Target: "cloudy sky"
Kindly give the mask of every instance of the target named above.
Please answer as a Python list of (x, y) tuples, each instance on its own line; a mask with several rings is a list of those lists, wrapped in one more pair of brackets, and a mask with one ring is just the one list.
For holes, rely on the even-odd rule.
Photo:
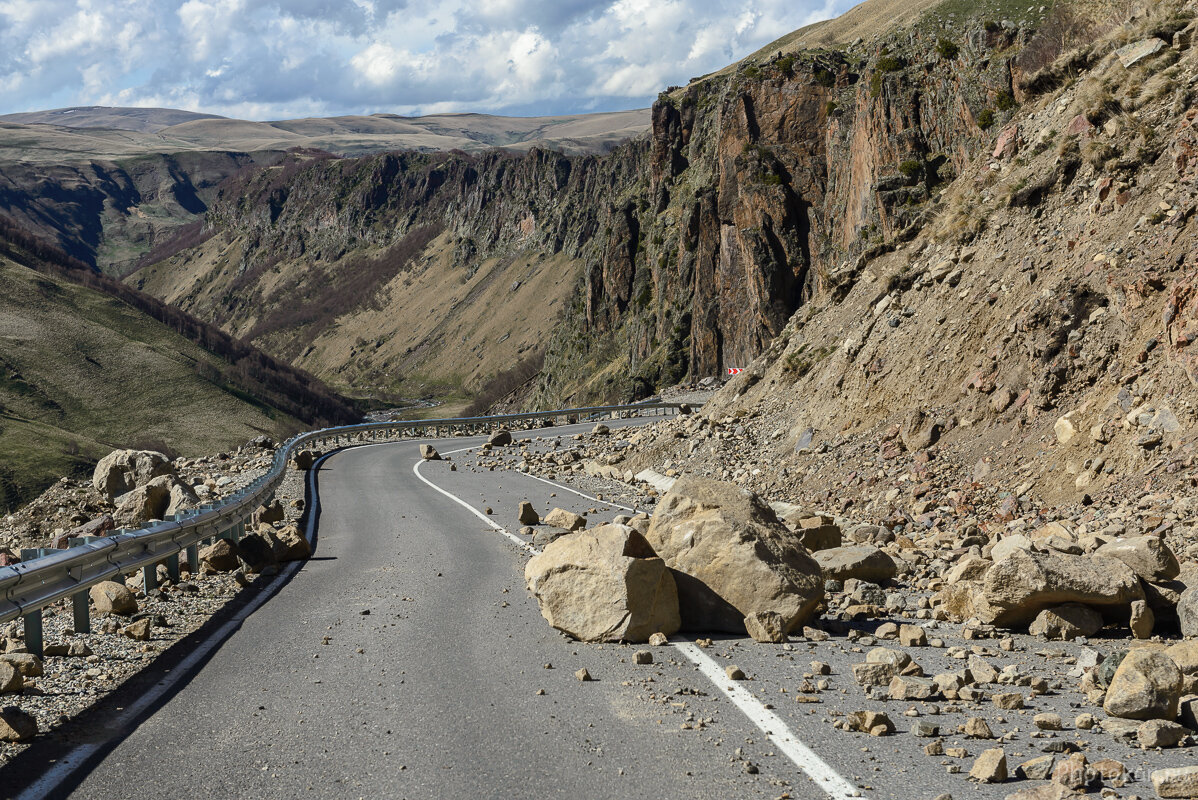
[(845, 12), (854, 0), (442, 0), (0, 0), (0, 113), (80, 105), (164, 106), (256, 119), (378, 112), (409, 114), (468, 110), (526, 115), (624, 109), (648, 106), (659, 90), (724, 66), (798, 27)]

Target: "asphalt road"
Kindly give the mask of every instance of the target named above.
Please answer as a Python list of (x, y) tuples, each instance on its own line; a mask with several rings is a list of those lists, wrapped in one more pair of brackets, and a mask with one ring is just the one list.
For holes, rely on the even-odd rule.
[[(742, 667), (752, 680), (736, 685), (750, 700), (739, 707), (681, 646), (657, 647), (653, 666), (632, 664), (633, 646), (578, 644), (550, 630), (523, 585), (524, 550), (475, 513), (492, 507), (491, 519), (515, 532), (515, 505), (526, 498), (542, 510), (557, 505), (605, 519), (624, 511), (513, 471), (476, 469), (470, 453), (451, 454), (452, 461), (419, 463), (415, 442), (350, 449), (323, 461), (318, 475), (321, 508), (317, 554), (134, 727), (120, 734), (96, 733), (103, 746), (87, 765), (49, 796), (95, 797), (572, 798), (820, 798), (829, 796), (809, 778), (813, 767), (767, 737), (751, 715), (774, 714), (774, 734), (792, 734), (865, 797), (917, 800), (950, 792), (958, 798), (1000, 798), (1030, 783), (982, 786), (964, 780), (975, 755), (998, 742), (964, 740), (955, 729), (968, 716), (984, 716), (1005, 741), (1010, 766), (1040, 754), (1040, 740), (1029, 738), (1031, 713), (1053, 709), (1072, 720), (1071, 694), (1048, 695), (1026, 712), (869, 700), (851, 679), (850, 668), (869, 647), (840, 636), (829, 642), (763, 646), (742, 638), (717, 639), (701, 658)], [(880, 739), (835, 730), (830, 723), (838, 715), (861, 708), (888, 711), (901, 733)], [(966, 747), (967, 758), (927, 757), (904, 710), (935, 716), (945, 731), (945, 745)], [(1129, 768), (1177, 765), (1189, 758), (1178, 750), (1165, 764), (1093, 737), (1090, 757), (1123, 757)], [(814, 705), (794, 701), (812, 660), (831, 663), (831, 686)], [(1037, 657), (1032, 639), (1000, 660), (1065, 671), (1068, 662)], [(929, 673), (961, 667), (943, 651), (926, 648), (914, 654)], [(482, 440), (454, 439), (434, 444), (446, 454)], [(1067, 730), (1060, 738), (1085, 740), (1093, 734)], [(573, 674), (582, 667), (597, 680), (580, 683)]]

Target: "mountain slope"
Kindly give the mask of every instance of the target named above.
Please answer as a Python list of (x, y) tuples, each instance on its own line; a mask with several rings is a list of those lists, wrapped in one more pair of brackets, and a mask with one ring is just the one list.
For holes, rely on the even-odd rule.
[[(240, 348), (221, 334), (145, 298), (133, 304), (78, 282), (87, 275), (36, 254), (40, 247), (5, 225), (0, 236), (0, 510), (9, 510), (63, 476), (85, 473), (111, 449), (134, 446), (165, 448), (193, 456), (230, 448), (263, 433), (276, 437), (323, 422), (349, 422), (356, 417), (349, 408), (303, 377)], [(99, 283), (132, 300), (137, 300), (126, 286)], [(164, 324), (138, 305), (172, 323)], [(104, 281), (95, 275), (88, 282)]]
[[(150, 290), (303, 364), (328, 380), (339, 374), (358, 391), (373, 391), (378, 384), (356, 383), (347, 348), (308, 351), (303, 325), (257, 326), (265, 298), (312, 275), (303, 302), (319, 305), (349, 278), (336, 264), (363, 264), (423, 226), (436, 225), (463, 281), (486, 259), (519, 257), (543, 264), (559, 256), (582, 266), (562, 316), (546, 319), (534, 333), (546, 351), (538, 404), (630, 399), (685, 377), (712, 375), (749, 362), (780, 332), (792, 313), (812, 298), (852, 280), (858, 260), (913, 235), (937, 213), (940, 192), (989, 140), (988, 128), (1012, 114), (1016, 61), (1045, 15), (1025, 10), (1000, 24), (989, 17), (1004, 2), (969, 8), (950, 0), (935, 4), (904, 27), (880, 27), (870, 44), (812, 50), (749, 64), (660, 97), (653, 109), (651, 135), (600, 157), (566, 158), (537, 153), (521, 158), (409, 157), (310, 160), (258, 170), (253, 179), (225, 184), (207, 217), (210, 242), (130, 277)], [(360, 298), (364, 307), (393, 304), (397, 337), (409, 318), (398, 285)], [(478, 379), (509, 369), (510, 358), (489, 358), (488, 344), (480, 342)], [(336, 335), (353, 339), (358, 311), (341, 302)]]
[(1180, 533), (1194, 557), (1192, 488), (1198, 480), (1198, 360), (1192, 350), (1198, 335), (1198, 170), (1194, 81), (1198, 79), (1198, 51), (1189, 46), (1198, 24), (1191, 5), (1159, 2), (1146, 12), (1081, 30), (1082, 43), (1017, 81), (1022, 108), (944, 192), (939, 215), (909, 240), (859, 262), (853, 280), (818, 296), (790, 319), (777, 339), (702, 410), (704, 419), (646, 437), (624, 470), (685, 463), (687, 471), (735, 480), (770, 496), (841, 513), (952, 549), (977, 529), (987, 537), (1033, 529), (1058, 518), (1080, 531)]

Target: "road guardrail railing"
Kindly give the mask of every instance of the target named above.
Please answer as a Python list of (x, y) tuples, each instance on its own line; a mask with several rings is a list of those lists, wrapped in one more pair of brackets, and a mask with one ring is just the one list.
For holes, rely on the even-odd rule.
[(22, 550), (22, 562), (0, 569), (0, 625), (23, 616), (26, 648), (40, 657), (43, 651), (42, 610), (69, 597), (72, 601), (75, 632), (90, 632), (89, 589), (99, 583), (142, 570), (143, 588), (147, 593), (158, 586), (157, 566), (164, 563), (172, 580), (180, 580), (181, 558), (186, 556), (191, 573), (199, 570), (199, 548), (202, 543), (219, 538), (238, 540), (245, 532), (255, 510), (271, 501), (295, 456), (305, 449), (335, 449), (411, 437), (439, 439), (463, 435), (476, 435), (535, 422), (572, 424), (600, 414), (612, 417), (659, 416), (690, 412), (688, 403), (640, 403), (478, 417), (391, 421), (327, 428), (297, 435), (278, 446), (269, 470), (248, 485), (214, 503), (206, 503), (165, 520), (153, 522), (135, 530), (120, 530), (111, 535), (71, 540), (67, 549)]

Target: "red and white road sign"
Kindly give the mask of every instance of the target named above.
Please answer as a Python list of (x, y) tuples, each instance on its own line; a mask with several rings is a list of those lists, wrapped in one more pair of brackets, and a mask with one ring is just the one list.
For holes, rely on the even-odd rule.
[(729, 376), (737, 375), (743, 372), (745, 370), (742, 368), (733, 368), (731, 367), (726, 369)]

